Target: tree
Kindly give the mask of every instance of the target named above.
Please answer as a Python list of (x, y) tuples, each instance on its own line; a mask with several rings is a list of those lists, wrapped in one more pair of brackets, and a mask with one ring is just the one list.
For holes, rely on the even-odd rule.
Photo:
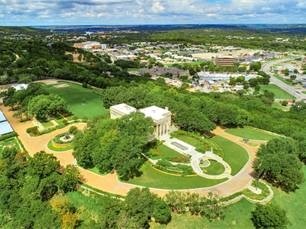
[(152, 216), (154, 217), (155, 221), (161, 224), (166, 224), (170, 222), (171, 220), (171, 211), (168, 205), (162, 199), (158, 198), (156, 198), (154, 202), (154, 204)]
[(60, 97), (56, 95), (39, 95), (34, 97), (29, 101), (28, 108), (28, 113), (31, 115), (35, 116), (38, 120), (42, 121), (46, 121), (47, 120), (49, 116), (54, 117), (56, 117), (60, 115), (60, 114), (67, 113), (67, 107), (65, 101)]
[(270, 140), (267, 145), (262, 145), (258, 152), (258, 157), (254, 165), (257, 176), (267, 180), (269, 182), (276, 186), (280, 187), (286, 191), (294, 191), (303, 181), (302, 163), (298, 160), (299, 152), (298, 147), (294, 141), (289, 139), (283, 138)]
[(255, 227), (259, 229), (260, 228), (286, 228), (289, 223), (285, 210), (284, 210), (273, 204), (270, 204), (265, 206), (263, 205), (257, 205), (255, 209), (252, 213), (252, 215), (251, 219)]
[(60, 177), (59, 185), (61, 189), (62, 190), (66, 193), (67, 192), (75, 191), (80, 181), (80, 174), (78, 170), (75, 166), (69, 165), (63, 170), (62, 174)]
[(257, 61), (259, 62), (252, 62), (250, 65), (250, 70), (253, 71), (260, 71), (261, 70), (261, 66), (262, 66), (261, 62)]

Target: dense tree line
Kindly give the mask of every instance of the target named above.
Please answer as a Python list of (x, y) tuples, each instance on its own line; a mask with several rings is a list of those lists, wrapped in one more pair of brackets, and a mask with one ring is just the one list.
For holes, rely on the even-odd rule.
[[(4, 228), (44, 228), (48, 226), (50, 228), (58, 228), (61, 226), (66, 227), (68, 223), (74, 227), (76, 223), (74, 211), (71, 207), (65, 214), (60, 215), (55, 212), (50, 204), (50, 200), (57, 195), (76, 190), (79, 182), (79, 173), (75, 167), (69, 166), (64, 169), (60, 167), (59, 163), (54, 157), (43, 152), (37, 153), (33, 158), (28, 158), (26, 154), (17, 152), (16, 148), (5, 148), (0, 157), (0, 185), (1, 189), (0, 196), (0, 214), (1, 220), (0, 225)], [(62, 224), (62, 216), (66, 218), (65, 225)]]
[(3, 101), (6, 106), (9, 106), (18, 111), (17, 113), (21, 115), (25, 115), (28, 117), (34, 117), (41, 121), (45, 121), (49, 118), (60, 117), (58, 116), (69, 114), (68, 108), (66, 103), (60, 96), (48, 93), (41, 84), (31, 83), (33, 84), (29, 84), (28, 89), (16, 91), (14, 88), (9, 88), (7, 92), (4, 93), (4, 99)]
[(304, 177), (302, 169), (302, 164), (298, 158), (305, 156), (305, 151), (300, 151), (295, 141), (291, 139), (285, 138), (277, 138), (269, 141), (267, 145), (262, 145), (257, 155), (257, 159), (255, 163), (255, 170), (259, 178), (265, 179), (274, 185), (280, 187), (286, 191), (294, 191), (304, 181)]
[[(109, 86), (119, 85), (124, 84), (133, 80), (142, 80), (141, 78), (131, 75), (126, 71), (124, 62), (121, 67), (111, 63), (105, 58), (96, 56), (91, 53), (78, 49), (76, 49), (65, 43), (61, 42), (46, 42), (38, 37), (32, 37), (32, 39), (18, 40), (12, 40), (0, 39), (0, 55), (0, 79), (0, 83), (5, 84), (18, 82), (23, 83), (49, 78), (56, 78), (76, 81), (103, 88)], [(72, 55), (67, 54), (75, 52), (76, 51), (84, 55), (85, 61), (82, 63), (77, 63), (73, 62)]]
[(127, 180), (135, 176), (140, 174), (139, 170), (144, 161), (142, 153), (145, 153), (146, 146), (153, 132), (153, 123), (151, 119), (145, 118), (143, 114), (139, 113), (136, 113), (116, 120), (104, 119), (97, 121), (87, 130), (77, 136), (75, 142), (74, 155), (78, 162), (78, 164), (86, 168), (96, 167), (103, 173), (109, 173), (115, 169), (121, 179)]
[(102, 216), (101, 225), (102, 228), (112, 229), (115, 228), (148, 228), (150, 227), (149, 223), (153, 220), (161, 224), (167, 224), (171, 219), (171, 211), (168, 205), (160, 198), (153, 194), (147, 189), (142, 189), (136, 188), (129, 191), (124, 201), (112, 201), (106, 208), (106, 210)]
[(127, 87), (114, 87), (106, 89), (102, 92), (102, 96), (104, 103), (107, 107), (124, 102), (137, 108), (141, 108), (152, 105), (156, 105), (162, 107), (169, 107), (169, 108), (173, 114), (173, 122), (185, 130), (205, 133), (215, 128), (216, 124), (227, 126), (243, 126), (249, 122), (249, 113), (241, 109), (237, 106), (232, 104), (219, 103), (200, 94), (192, 94), (188, 92), (172, 89), (162, 86), (158, 86), (150, 83), (140, 85)]

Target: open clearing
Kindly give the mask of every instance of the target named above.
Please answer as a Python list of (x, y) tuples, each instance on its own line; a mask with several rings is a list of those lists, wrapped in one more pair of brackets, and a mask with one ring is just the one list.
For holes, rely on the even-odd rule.
[(270, 85), (260, 85), (260, 86), (262, 93), (265, 89), (266, 90), (273, 93), (274, 94), (276, 99), (282, 99), (286, 100), (290, 99), (294, 99), (294, 97), (288, 93), (277, 86), (272, 84), (268, 84)]
[[(84, 88), (80, 85), (71, 83), (64, 82), (66, 83), (62, 83), (55, 85), (50, 85), (46, 86), (46, 90), (50, 93), (59, 95), (67, 102), (69, 110), (76, 116), (79, 118), (93, 118), (101, 116), (108, 116), (108, 111), (104, 107), (102, 101), (101, 96), (97, 94), (97, 93), (90, 89)], [(65, 85), (65, 87), (59, 87), (59, 85)]]
[(246, 127), (242, 128), (236, 128), (228, 129), (225, 131), (236, 136), (238, 136), (246, 139), (259, 140), (263, 140), (268, 141), (278, 137), (278, 136), (271, 133), (266, 132), (266, 131), (251, 127)]

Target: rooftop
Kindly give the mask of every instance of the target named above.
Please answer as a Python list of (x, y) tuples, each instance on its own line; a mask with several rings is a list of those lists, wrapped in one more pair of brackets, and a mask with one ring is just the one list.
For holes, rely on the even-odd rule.
[(0, 122), (6, 121), (6, 119), (3, 113), (0, 111)]
[(143, 109), (140, 109), (140, 112), (144, 114), (147, 117), (149, 117), (153, 119), (153, 121), (157, 121), (164, 118), (166, 116), (170, 114), (171, 116), (171, 113), (167, 108), (165, 109), (155, 106), (151, 106)]
[(8, 122), (9, 121), (3, 121), (5, 122), (1, 122), (0, 125), (0, 136), (6, 134), (13, 132), (13, 130), (11, 126)]
[(137, 111), (137, 109), (124, 103), (120, 104), (112, 106), (111, 105), (111, 109), (118, 111), (125, 114), (129, 114)]

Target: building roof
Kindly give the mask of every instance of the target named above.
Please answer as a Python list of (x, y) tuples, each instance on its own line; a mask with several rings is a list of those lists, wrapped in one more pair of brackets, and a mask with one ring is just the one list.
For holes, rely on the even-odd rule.
[(11, 126), (8, 121), (3, 121), (5, 122), (1, 122), (0, 125), (0, 136), (6, 134), (13, 132), (13, 130)]
[(2, 112), (0, 110), (0, 122), (6, 121), (6, 118)]
[(110, 107), (110, 109), (115, 110), (118, 112), (125, 114), (129, 114), (137, 111), (137, 109), (124, 103), (116, 105)]
[(156, 106), (152, 106), (142, 109), (140, 109), (141, 114), (142, 113), (147, 117), (149, 117), (153, 119), (153, 121), (157, 121), (163, 119), (165, 116), (170, 115), (171, 115), (171, 113), (168, 109), (164, 109)]

